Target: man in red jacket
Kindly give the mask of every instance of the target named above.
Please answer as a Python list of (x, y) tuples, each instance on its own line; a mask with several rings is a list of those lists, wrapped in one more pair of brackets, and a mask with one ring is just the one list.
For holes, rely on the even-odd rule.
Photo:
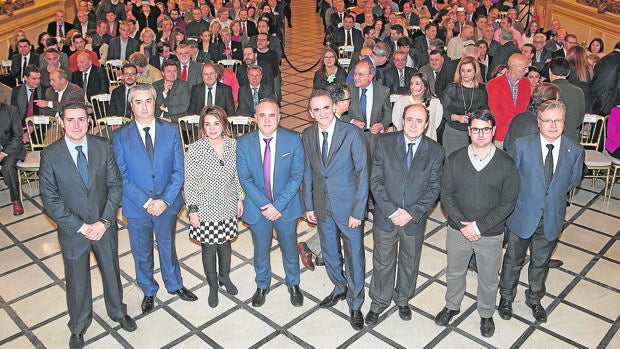
[(497, 77), (489, 81), (487, 85), (488, 101), (489, 108), (496, 118), (496, 130), (494, 143), (498, 148), (503, 149), (503, 141), (510, 122), (514, 116), (525, 111), (529, 103), (531, 92), (531, 86), (529, 80), (524, 77), (527, 72), (529, 61), (527, 57), (519, 53), (515, 53), (510, 56), (508, 60), (509, 69), (506, 74)]

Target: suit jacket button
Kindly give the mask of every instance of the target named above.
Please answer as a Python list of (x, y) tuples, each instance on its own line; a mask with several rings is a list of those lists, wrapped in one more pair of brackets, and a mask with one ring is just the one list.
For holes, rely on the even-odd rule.
[(155, 175), (152, 175), (152, 179), (156, 178), (155, 177)]

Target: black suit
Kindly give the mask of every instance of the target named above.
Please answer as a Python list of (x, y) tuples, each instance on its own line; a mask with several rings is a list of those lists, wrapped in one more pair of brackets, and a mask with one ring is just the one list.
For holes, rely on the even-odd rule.
[[(161, 70), (161, 65), (163, 62), (164, 61), (160, 60), (160, 55), (158, 54), (155, 55), (150, 57), (149, 60), (149, 64), (158, 69), (159, 70)], [(175, 61), (178, 61), (177, 57), (173, 55), (170, 55), (169, 59), (171, 59)], [(166, 60), (165, 58), (162, 60)]]
[[(257, 65), (261, 66), (262, 70), (262, 74), (263, 76), (261, 80), (261, 84), (272, 84), (273, 80), (275, 79), (276, 75), (273, 70), (272, 66), (269, 62), (261, 61), (256, 63)], [(236, 76), (239, 84), (239, 86), (244, 86), (249, 84), (247, 76), (247, 70), (248, 66), (244, 63), (237, 68)]]
[[(231, 41), (230, 44), (230, 54), (232, 58), (232, 59), (236, 59), (242, 61), (243, 61), (243, 48), (241, 42)], [(226, 59), (226, 51), (227, 47), (224, 43), (219, 47), (220, 51), (218, 53), (217, 51), (217, 56), (221, 59)]]
[[(234, 102), (232, 94), (232, 87), (217, 81), (215, 94), (213, 96), (213, 104), (217, 105), (225, 109), (227, 115), (234, 115), (235, 110), (234, 106)], [(206, 86), (204, 83), (193, 86), (191, 90), (191, 99), (188, 112), (190, 114), (199, 114), (206, 104), (206, 95), (207, 91)]]
[(20, 200), (19, 184), (16, 164), (18, 160), (24, 160), (26, 155), (26, 150), (22, 142), (22, 122), (18, 114), (17, 108), (0, 102), (0, 151), (8, 155), (0, 161), (0, 174), (2, 174), (5, 183), (9, 189), (11, 201)]
[[(334, 30), (331, 39), (331, 46), (334, 51), (338, 53), (338, 48), (345, 45), (345, 31), (343, 27)], [(355, 52), (360, 52), (364, 41), (362, 33), (358, 29), (352, 28), (351, 33), (354, 49)]]
[(409, 94), (409, 88), (410, 84), (411, 76), (417, 72), (414, 68), (406, 67), (404, 69), (404, 81), (405, 85), (401, 88), (399, 85), (400, 80), (398, 71), (394, 65), (390, 64), (387, 68), (383, 70), (383, 79), (382, 84), (390, 89), (390, 94)]
[(80, 22), (76, 24), (74, 29), (78, 30), (82, 35), (82, 37), (86, 37), (86, 35), (87, 31), (96, 29), (96, 22), (88, 21), (86, 27), (86, 31), (84, 31), (82, 26)]
[[(247, 21), (245, 22), (246, 26), (246, 33), (248, 37), (251, 37), (258, 34), (257, 28), (255, 23), (251, 21)], [(241, 25), (241, 22), (240, 23)]]
[[(12, 64), (11, 65), (10, 76), (14, 78), (18, 78), (21, 84), (22, 69), (23, 61), (23, 57), (19, 52), (11, 57)], [(33, 52), (29, 52), (29, 59), (27, 59), (26, 65), (33, 65), (38, 68), (39, 64), (39, 56)]]
[(130, 104), (127, 100), (126, 95), (126, 86), (127, 85), (123, 84), (114, 89), (111, 94), (110, 105), (108, 111), (108, 116), (124, 116), (132, 119), (132, 112)]
[[(620, 50), (614, 50), (602, 58), (594, 67), (594, 74), (590, 91), (592, 100), (592, 111), (597, 114), (604, 115), (608, 115), (612, 108), (620, 104)], [(590, 96), (586, 96), (588, 99)]]
[(556, 51), (552, 52), (551, 59), (558, 58), (558, 57), (563, 58), (567, 57), (566, 56), (565, 53), (564, 48), (559, 48), (561, 49), (555, 50)]
[[(238, 94), (238, 107), (236, 111), (235, 115), (249, 116), (253, 116), (255, 112), (255, 107), (253, 103), (253, 92), (249, 84), (240, 87)], [(275, 100), (275, 95), (273, 91), (273, 86), (267, 85), (261, 83), (258, 90), (258, 99), (259, 101), (266, 98), (270, 98)]]
[(488, 80), (490, 80), (493, 69), (497, 66), (501, 64), (507, 64), (509, 58), (512, 54), (521, 52), (517, 46), (511, 41), (505, 43), (498, 48), (493, 55), (493, 60), (490, 64), (488, 68), (487, 75)]
[(65, 37), (68, 32), (73, 29), (74, 29), (74, 25), (68, 22), (64, 22), (64, 31), (63, 35), (58, 35), (57, 30), (57, 22), (55, 21), (48, 24), (46, 32), (52, 37), (55, 37), (60, 36)]
[[(110, 40), (107, 59), (110, 60), (117, 59), (121, 59), (121, 37), (115, 37)], [(140, 47), (140, 42), (133, 38), (129, 37), (127, 42), (126, 51), (124, 59), (127, 60), (132, 53), (139, 51)]]
[[(87, 90), (85, 92), (89, 99), (91, 96), (99, 94), (105, 94), (109, 93), (109, 81), (106, 73), (104, 68), (97, 66), (91, 65), (90, 71), (88, 75)], [(71, 83), (72, 82), (77, 85), (84, 90), (83, 72), (78, 70), (72, 73)]]
[[(22, 123), (26, 116), (28, 107), (28, 93), (26, 83), (19, 86), (14, 88), (13, 88), (11, 96), (11, 105), (15, 106), (18, 110), (18, 114)], [(45, 100), (45, 91), (42, 86), (38, 86), (35, 90), (33, 100)], [(33, 115), (40, 115), (39, 107), (33, 102)]]
[[(103, 138), (87, 135), (88, 187), (84, 183), (70, 152), (64, 137), (50, 145), (41, 152), (40, 181), (40, 190), (43, 203), (49, 217), (53, 219), (58, 226), (58, 237), (65, 266), (65, 274), (67, 286), (67, 305), (70, 319), (68, 325), (73, 334), (83, 333), (87, 329), (92, 317), (92, 304), (90, 270), (90, 251), (94, 250), (102, 277), (105, 303), (108, 315), (114, 320), (118, 320), (126, 316), (126, 306), (122, 302), (123, 293), (118, 258), (118, 243), (116, 218), (122, 194), (122, 179), (111, 144)], [(85, 224), (99, 223), (100, 219), (105, 219), (112, 223), (99, 240), (90, 240), (77, 231)]]
[(413, 46), (413, 56), (414, 60), (418, 67), (424, 66), (429, 63), (428, 46), (427, 38), (424, 34), (423, 36), (419, 36), (414, 39)]

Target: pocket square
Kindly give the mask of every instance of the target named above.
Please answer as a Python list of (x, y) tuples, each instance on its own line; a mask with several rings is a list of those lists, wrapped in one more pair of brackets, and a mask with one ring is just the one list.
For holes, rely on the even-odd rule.
[(290, 155), (292, 153), (288, 152), (286, 153), (285, 153), (281, 156), (282, 158)]

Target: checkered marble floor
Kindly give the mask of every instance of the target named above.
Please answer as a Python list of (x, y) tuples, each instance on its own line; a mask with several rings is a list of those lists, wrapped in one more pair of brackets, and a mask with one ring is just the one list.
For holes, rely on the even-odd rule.
[[(616, 186), (610, 203), (603, 203), (601, 180), (592, 189), (590, 181), (584, 181), (567, 213), (567, 225), (553, 258), (564, 260), (563, 267), (550, 270), (543, 304), (550, 315), (546, 324), (534, 323), (531, 313), (524, 303), (526, 280), (523, 273), (514, 307), (515, 318), (505, 322), (495, 315), (496, 331), (492, 338), (482, 338), (475, 304), (476, 274), (469, 272), (467, 276), (467, 291), (460, 312), (449, 327), (437, 327), (432, 320), (444, 305), (446, 256), (445, 251), (446, 217), (439, 204), (433, 210), (428, 223), (421, 261), (416, 295), (410, 302), (414, 318), (407, 322), (401, 321), (394, 306), (384, 312), (376, 326), (356, 332), (349, 326), (347, 305), (343, 301), (331, 309), (320, 309), (317, 303), (333, 289), (323, 266), (313, 271), (302, 269), (301, 286), (305, 296), (304, 306), (297, 308), (291, 307), (285, 283), (280, 251), (275, 240), (271, 257), (273, 277), (266, 304), (258, 309), (250, 305), (254, 290), (253, 249), (250, 232), (246, 225), (240, 222), (240, 235), (233, 244), (232, 279), (239, 288), (238, 296), (231, 296), (222, 291), (218, 307), (212, 310), (207, 303), (208, 290), (202, 267), (199, 247), (188, 239), (188, 221), (184, 211), (178, 217), (176, 240), (185, 285), (199, 296), (198, 302), (184, 302), (162, 291), (157, 294), (155, 311), (145, 316), (140, 313), (141, 291), (137, 286), (126, 226), (119, 211), (119, 254), (125, 300), (129, 314), (137, 320), (138, 330), (132, 333), (125, 332), (107, 317), (103, 301), (101, 280), (93, 259), (92, 275), (95, 317), (86, 334), (86, 348), (292, 348), (299, 347), (332, 348), (432, 348), (620, 348), (620, 201), (620, 185)], [(66, 348), (69, 337), (63, 266), (55, 226), (44, 214), (37, 186), (24, 185), (26, 214), (14, 218), (7, 189), (0, 184), (0, 348)], [(293, 2), (293, 28), (287, 35), (287, 55), (291, 63), (301, 71), (315, 64), (321, 52), (320, 41), (321, 32), (312, 1)], [(298, 72), (285, 62), (282, 68), (284, 97), (282, 126), (301, 131), (309, 122), (306, 109), (313, 71)], [(372, 266), (372, 218), (365, 225), (366, 269), (366, 286), (370, 281)], [(299, 240), (304, 241), (317, 230), (301, 221), (298, 228)], [(362, 309), (365, 315), (370, 303), (368, 296)], [(157, 268), (156, 278), (162, 286), (161, 276)]]

